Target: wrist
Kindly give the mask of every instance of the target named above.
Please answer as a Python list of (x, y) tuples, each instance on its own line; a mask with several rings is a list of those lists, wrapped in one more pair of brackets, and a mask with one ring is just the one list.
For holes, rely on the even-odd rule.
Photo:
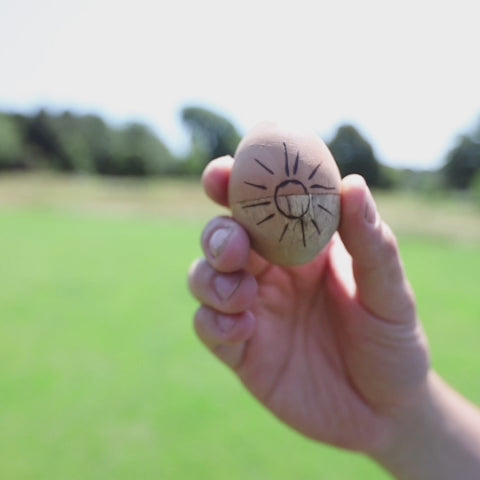
[(480, 411), (466, 400), (451, 389), (435, 372), (431, 371), (411, 405), (395, 412), (390, 416), (391, 424), (391, 433), (388, 444), (370, 456), (399, 479), (418, 480), (432, 479), (439, 480), (455, 478), (462, 478), (462, 480), (477, 479), (480, 468)]

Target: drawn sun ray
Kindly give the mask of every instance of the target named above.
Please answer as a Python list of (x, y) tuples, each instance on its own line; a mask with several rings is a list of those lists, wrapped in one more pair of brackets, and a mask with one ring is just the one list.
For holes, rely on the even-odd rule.
[(262, 224), (272, 219), (275, 215), (275, 213), (273, 213), (269, 215), (257, 223), (256, 224), (257, 226)]
[(328, 209), (322, 205), (321, 204), (317, 204), (318, 207), (330, 215), (333, 216), (333, 213)]
[(308, 178), (308, 180), (311, 180), (314, 176), (320, 167), (321, 165), (321, 161), (314, 169), (311, 173)]
[(248, 185), (259, 189), (266, 190), (267, 190), (267, 187), (264, 185), (257, 184), (246, 181), (243, 182)]
[(279, 241), (280, 243), (283, 239), (289, 227), (289, 225), (287, 222), (284, 227), (281, 235), (279, 239)]
[(309, 186), (311, 187), (309, 188), (318, 189), (331, 190), (335, 190), (335, 187), (331, 187), (318, 184), (314, 184)]
[(305, 227), (304, 223), (303, 218), (300, 218), (299, 220), (301, 227), (302, 236), (303, 246), (306, 247), (305, 229)]
[(273, 202), (269, 201), (261, 201), (263, 202), (253, 203), (255, 204), (244, 205), (242, 208), (244, 209), (256, 207), (269, 205)]
[(272, 170), (259, 160), (260, 159), (255, 158), (254, 160), (264, 169), (271, 175), (274, 175), (274, 171)]
[(296, 175), (297, 173), (299, 161), (299, 152), (297, 152), (296, 158), (293, 171), (293, 174)]
[(318, 225), (314, 219), (311, 219), (311, 221), (315, 229), (320, 236), (321, 232)]
[(285, 159), (285, 172), (287, 177), (289, 177), (290, 176), (289, 165), (288, 157), (287, 146), (285, 142), (283, 142)]

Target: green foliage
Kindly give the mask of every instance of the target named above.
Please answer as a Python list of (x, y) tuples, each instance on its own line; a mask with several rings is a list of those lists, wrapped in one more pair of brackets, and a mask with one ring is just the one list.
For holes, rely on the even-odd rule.
[(476, 172), (472, 181), (471, 188), (472, 195), (476, 203), (480, 206), (480, 170)]
[[(241, 138), (240, 133), (229, 119), (219, 114), (198, 106), (185, 106), (181, 112), (181, 119), (190, 136), (190, 150), (181, 159), (174, 156), (157, 134), (144, 124), (135, 122), (121, 126), (112, 126), (96, 115), (81, 115), (67, 111), (56, 114), (43, 110), (31, 115), (25, 115), (0, 113), (0, 171), (14, 169), (52, 169), (64, 172), (75, 172), (106, 175), (143, 177), (160, 175), (199, 176), (211, 159), (224, 155), (233, 155)], [(420, 171), (388, 167), (379, 162), (371, 145), (361, 134), (355, 126), (346, 124), (339, 127), (329, 145), (343, 176), (353, 173), (361, 174), (371, 187), (391, 189), (398, 188), (412, 190), (435, 191), (441, 188), (466, 189), (473, 187), (474, 176), (480, 171), (480, 123), (473, 131), (459, 137), (456, 144), (448, 154), (443, 168), (436, 171)]]
[[(120, 128), (114, 128), (108, 125), (97, 115), (76, 115), (70, 112), (66, 112), (56, 115), (43, 110), (26, 120), (25, 135), (24, 139), (34, 161), (33, 168), (43, 166), (43, 163), (57, 170), (90, 173), (98, 173), (106, 175), (126, 175), (141, 176), (162, 174), (172, 169), (175, 159), (163, 142), (147, 127), (139, 123), (133, 123)], [(42, 158), (42, 164), (37, 160)]]
[(203, 108), (193, 106), (184, 108), (181, 114), (182, 120), (191, 133), (192, 152), (198, 160), (190, 160), (199, 165), (201, 172), (209, 160), (225, 155), (233, 155), (241, 138), (240, 135), (232, 123), (224, 117)]
[(117, 131), (110, 133), (110, 139), (109, 143), (111, 151), (109, 156), (103, 157), (109, 159), (110, 163), (104, 163), (99, 167), (99, 172), (109, 174), (142, 176), (155, 175), (167, 173), (169, 169), (174, 161), (173, 157), (167, 148), (149, 128), (142, 124), (138, 123), (131, 123)]
[(41, 110), (27, 121), (26, 130), (26, 141), (34, 159), (38, 156), (43, 159), (47, 160), (49, 166), (62, 171), (72, 171), (74, 166), (66, 151), (64, 151), (64, 142), (59, 135), (56, 126), (55, 117), (51, 115), (44, 110)]
[(362, 175), (371, 187), (390, 187), (391, 183), (382, 171), (381, 166), (375, 155), (372, 147), (368, 141), (362, 136), (354, 126), (350, 125), (344, 125), (339, 127), (334, 137), (328, 145), (332, 153), (338, 164), (342, 176), (354, 173)]
[(436, 192), (442, 189), (442, 185), (441, 176), (439, 172), (435, 170), (424, 170), (402, 169), (398, 169), (382, 166), (382, 167), (386, 172), (386, 177), (390, 179), (394, 188), (414, 191), (428, 193)]
[(0, 170), (16, 168), (21, 168), (23, 155), (23, 139), (19, 128), (13, 117), (4, 114), (0, 114)]
[[(210, 158), (204, 147), (205, 143), (196, 133), (194, 145), (186, 158), (178, 160), (156, 134), (146, 125), (136, 122), (117, 127), (110, 126), (98, 115), (80, 115), (67, 111), (57, 114), (41, 110), (30, 116), (0, 114), (0, 169), (24, 167), (34, 169), (48, 168), (64, 172), (95, 173), (105, 175), (142, 177), (160, 175), (199, 175)], [(230, 141), (222, 134), (231, 135), (229, 128), (222, 130), (220, 117), (213, 115), (216, 131), (219, 136), (216, 148), (222, 149)]]
[(89, 133), (91, 133), (87, 126), (82, 124), (89, 122), (81, 118), (75, 116), (69, 112), (65, 112), (59, 116), (50, 117), (51, 127), (55, 136), (58, 138), (58, 144), (60, 155), (64, 158), (71, 169), (80, 172), (94, 172), (94, 159), (91, 146), (92, 140)]
[[(97, 173), (108, 175), (132, 175), (139, 176), (160, 174), (171, 170), (175, 160), (167, 148), (154, 133), (142, 124), (131, 124), (121, 128), (112, 128), (96, 115), (76, 115), (68, 111), (57, 115), (40, 109), (34, 116), (22, 118), (23, 135), (17, 136), (17, 143), (26, 150), (29, 161), (28, 166), (32, 168), (42, 168), (47, 167), (66, 172)], [(11, 132), (0, 125), (1, 129), (12, 139)], [(12, 122), (14, 117), (1, 116)], [(5, 148), (12, 144), (4, 141)]]
[(447, 186), (457, 189), (467, 189), (472, 185), (475, 175), (480, 169), (480, 122), (477, 127), (471, 133), (460, 136), (452, 150), (448, 153), (443, 171), (444, 176)]
[(199, 177), (204, 169), (209, 160), (208, 159), (203, 151), (193, 148), (191, 152), (185, 158), (178, 162), (173, 173), (180, 176), (191, 177)]

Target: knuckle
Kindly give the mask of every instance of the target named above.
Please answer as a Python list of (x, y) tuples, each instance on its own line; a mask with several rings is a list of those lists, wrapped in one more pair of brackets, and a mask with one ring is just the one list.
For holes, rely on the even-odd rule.
[(411, 312), (416, 312), (417, 307), (417, 303), (414, 291), (410, 284), (406, 281), (405, 290), (405, 309)]
[(387, 224), (383, 223), (382, 226), (382, 241), (380, 249), (380, 253), (383, 259), (384, 260), (393, 259), (398, 257), (399, 249), (398, 245), (398, 241), (396, 237), (390, 228)]
[(195, 274), (197, 270), (200, 259), (196, 259), (190, 266), (187, 277), (189, 290), (193, 294), (194, 292), (195, 280)]
[(195, 333), (200, 340), (207, 345), (210, 343), (210, 339), (212, 335), (213, 326), (215, 321), (215, 313), (209, 306), (202, 305), (196, 312), (194, 317), (193, 328)]
[(211, 322), (213, 315), (213, 311), (208, 307), (202, 304), (195, 313), (194, 318), (194, 325), (195, 331), (199, 334), (202, 330), (203, 325), (207, 322)]
[[(190, 268), (188, 276), (188, 286), (192, 295), (200, 302), (205, 305), (225, 313), (238, 313), (243, 311), (250, 306), (256, 297), (257, 291), (257, 283), (254, 277), (244, 270), (231, 272), (221, 272), (213, 268), (206, 259), (202, 258), (194, 262)], [(201, 311), (198, 315), (204, 315)]]
[(201, 237), (202, 244), (205, 244), (209, 238), (214, 232), (216, 230), (223, 227), (228, 226), (231, 221), (230, 217), (224, 216), (217, 216), (210, 220), (206, 225), (202, 233), (202, 239)]
[(217, 217), (210, 222), (204, 230), (201, 241), (203, 250), (209, 263), (216, 269), (220, 271), (227, 272), (243, 269), (247, 264), (250, 248), (249, 238), (243, 227), (229, 217)]
[(239, 272), (232, 274), (218, 274), (213, 277), (211, 281), (212, 290), (215, 291), (215, 298), (212, 299), (212, 306), (225, 313), (240, 313), (249, 307), (255, 297), (257, 287), (255, 279), (250, 275), (245, 272)]
[(199, 266), (203, 259), (199, 258), (197, 259), (195, 259), (191, 264), (188, 271), (188, 278), (191, 279), (193, 278), (195, 274), (199, 267)]
[(212, 275), (212, 270), (207, 261), (203, 258), (195, 261), (190, 268), (188, 276), (188, 285), (191, 292), (198, 300), (203, 300), (205, 295), (205, 285), (209, 282)]
[(257, 291), (257, 283), (255, 279), (250, 275), (244, 272), (240, 281), (239, 285), (237, 289), (232, 296), (231, 301), (231, 307), (233, 312), (239, 313), (244, 311), (251, 306), (253, 302), (256, 297)]

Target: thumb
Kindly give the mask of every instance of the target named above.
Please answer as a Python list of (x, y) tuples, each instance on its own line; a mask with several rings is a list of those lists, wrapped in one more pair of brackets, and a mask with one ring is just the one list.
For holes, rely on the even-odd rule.
[(342, 217), (339, 229), (340, 236), (352, 259), (353, 272), (357, 288), (357, 297), (359, 302), (371, 313), (387, 321), (394, 322), (403, 322), (413, 320), (416, 316), (416, 310), (413, 292), (406, 277), (396, 238), (389, 227), (379, 217), (373, 197), (363, 178), (357, 175), (351, 175), (344, 178), (342, 182)]

